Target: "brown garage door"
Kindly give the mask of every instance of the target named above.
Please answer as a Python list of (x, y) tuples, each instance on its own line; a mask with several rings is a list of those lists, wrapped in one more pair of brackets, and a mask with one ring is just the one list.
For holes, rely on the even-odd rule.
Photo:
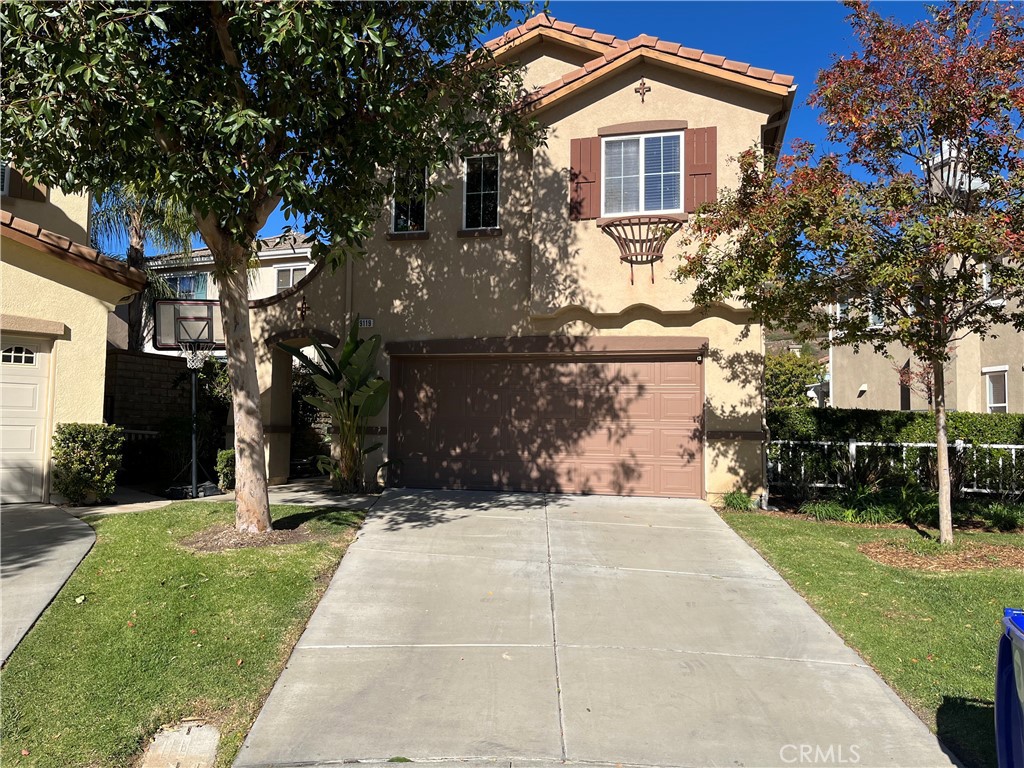
[(593, 341), (564, 340), (552, 350), (550, 340), (517, 340), (507, 352), (485, 341), (470, 343), (477, 353), (455, 355), (456, 341), (392, 346), (392, 392), (389, 457), (401, 460), (395, 475), (399, 484), (410, 487), (520, 490), (686, 497), (703, 497), (702, 435), (703, 373), (698, 340), (686, 339), (672, 351), (660, 349), (624, 349), (624, 338), (597, 348)]

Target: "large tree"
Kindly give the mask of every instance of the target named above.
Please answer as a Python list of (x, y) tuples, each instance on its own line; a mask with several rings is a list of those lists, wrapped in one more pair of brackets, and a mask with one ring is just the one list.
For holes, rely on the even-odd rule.
[(246, 270), (260, 230), (277, 207), (304, 218), (307, 232), (319, 241), (312, 255), (338, 263), (361, 244), (389, 191), (389, 168), (439, 167), (468, 147), (499, 141), (528, 142), (535, 136), (513, 107), (522, 86), (516, 69), (497, 65), (481, 47), (480, 36), (492, 27), (507, 25), (527, 13), (525, 3), (315, 2), (100, 3), (4, 2), (3, 7), (2, 150), (34, 178), (70, 190), (102, 190), (128, 183), (142, 194), (163, 194), (182, 201), (193, 213), (198, 230), (213, 256), (220, 297), (233, 399), (236, 456), (236, 528), (259, 532), (270, 528), (259, 390), (249, 321)]
[(860, 48), (820, 73), (809, 104), (817, 107), (835, 151), (821, 154), (809, 145), (797, 145), (792, 155), (766, 159), (756, 147), (739, 156), (740, 185), (701, 212), (689, 231), (697, 254), (681, 266), (681, 276), (696, 279), (699, 302), (737, 294), (771, 326), (788, 328), (809, 338), (831, 331), (834, 344), (872, 347), (883, 355), (891, 345), (903, 345), (930, 371), (937, 432), (941, 542), (952, 541), (944, 368), (959, 341), (972, 334), (983, 336), (1023, 329), (1024, 274), (1021, 261), (1024, 242), (1024, 144), (1021, 113), (1024, 106), (1024, 28), (1019, 5), (957, 2), (929, 9), (928, 19), (907, 25), (882, 17), (866, 4), (851, 2), (849, 20)]
[(152, 197), (140, 194), (129, 185), (118, 184), (97, 197), (91, 220), (92, 238), (103, 248), (125, 240), (126, 246), (125, 260), (128, 266), (147, 272), (147, 286), (133, 297), (128, 307), (128, 350), (141, 351), (145, 348), (145, 318), (147, 310), (155, 299), (170, 298), (174, 295), (165, 279), (146, 268), (145, 247), (147, 243), (166, 251), (179, 251), (189, 256), (193, 237), (196, 233), (196, 223), (191, 211), (165, 196)]

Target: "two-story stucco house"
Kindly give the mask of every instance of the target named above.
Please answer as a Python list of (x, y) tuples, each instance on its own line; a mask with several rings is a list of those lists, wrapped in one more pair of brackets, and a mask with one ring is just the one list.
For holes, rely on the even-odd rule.
[(336, 345), (355, 316), (385, 341), (384, 373), (392, 382), (391, 404), (374, 428), (393, 463), (387, 481), (412, 487), (537, 490), (712, 498), (738, 488), (756, 495), (763, 487), (762, 331), (749, 309), (732, 302), (699, 309), (691, 300), (691, 286), (674, 279), (680, 250), (671, 237), (699, 205), (738, 180), (727, 159), (756, 143), (779, 147), (796, 92), (792, 77), (644, 35), (628, 41), (541, 15), (487, 44), (498, 61), (521, 64), (530, 93), (521, 107), (547, 128), (547, 144), (527, 153), (486, 146), (456, 160), (435, 179), (449, 190), (433, 200), (423, 198), (423, 172), (401, 168), (396, 174), (396, 200), (383, 213), (365, 256), (336, 271), (312, 274), (277, 296), (253, 303), (252, 325), (256, 341), (271, 482), (284, 482), (288, 473), (292, 360), (276, 343), (302, 344), (312, 337)]
[(42, 502), (49, 498), (51, 437), (57, 424), (67, 422), (100, 423), (103, 415), (105, 350), (109, 314), (116, 305), (126, 302), (145, 285), (145, 275), (89, 249), (89, 195), (67, 193), (29, 182), (14, 168), (4, 166), (0, 202), (0, 351), (0, 497), (5, 502)]

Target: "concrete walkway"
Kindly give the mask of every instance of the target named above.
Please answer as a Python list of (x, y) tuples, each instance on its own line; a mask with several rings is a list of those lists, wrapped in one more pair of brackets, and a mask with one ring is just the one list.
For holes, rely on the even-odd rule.
[(235, 767), (328, 765), (355, 760), (377, 762), (392, 758), (498, 766), (575, 762), (652, 766), (786, 766), (803, 763), (915, 767), (953, 765), (928, 730), (859, 657), (705, 503), (665, 500), (454, 492), (386, 492), (348, 552), (239, 754)]
[(93, 529), (83, 522), (53, 506), (41, 504), (12, 504), (3, 506), (0, 516), (0, 591), (2, 595), (2, 631), (0, 635), (0, 653), (4, 662), (59, 591), (91, 548), (95, 540)]

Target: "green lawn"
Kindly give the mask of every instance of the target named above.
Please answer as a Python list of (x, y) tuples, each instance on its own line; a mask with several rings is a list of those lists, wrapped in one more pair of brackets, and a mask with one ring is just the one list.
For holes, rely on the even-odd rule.
[(363, 512), (275, 506), (275, 527), (307, 529), (313, 539), (300, 543), (199, 554), (179, 547), (177, 540), (213, 525), (231, 523), (234, 509), (230, 504), (181, 502), (158, 510), (91, 519), (97, 534), (97, 544), (10, 659), (0, 678), (3, 693), (1, 758), (4, 766), (128, 766), (160, 725), (200, 715), (222, 727), (220, 765), (229, 765), (360, 522)]
[[(939, 548), (909, 529), (889, 529), (831, 524), (752, 513), (722, 513), (725, 520), (753, 545), (847, 642), (861, 654), (959, 757), (970, 768), (996, 766), (993, 717), (995, 654), (1001, 629), (1002, 608), (1024, 604), (1024, 570), (992, 569), (946, 573), (911, 570), (880, 565), (857, 551), (858, 544), (885, 539), (904, 539), (917, 552), (931, 552)], [(973, 542), (1024, 545), (1022, 534), (957, 533), (958, 547), (970, 547)]]

